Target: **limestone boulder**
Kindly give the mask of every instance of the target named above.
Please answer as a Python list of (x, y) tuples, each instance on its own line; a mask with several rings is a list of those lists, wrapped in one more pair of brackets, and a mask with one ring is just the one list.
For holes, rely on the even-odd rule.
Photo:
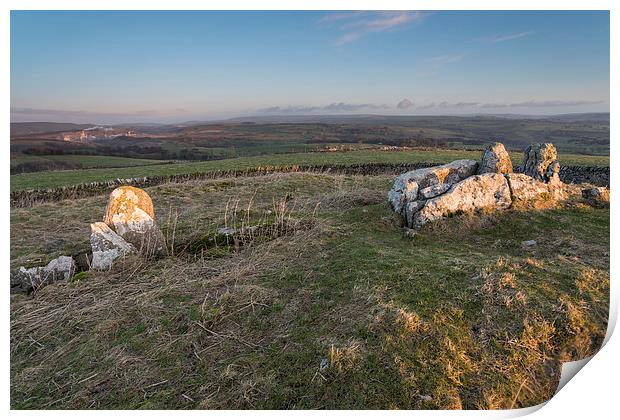
[(610, 192), (608, 188), (602, 187), (597, 187), (593, 188), (588, 188), (581, 191), (583, 199), (590, 205), (594, 207), (605, 207), (609, 206), (610, 196)]
[(512, 198), (515, 207), (535, 208), (549, 208), (557, 206), (558, 202), (566, 197), (562, 182), (554, 177), (547, 183), (537, 180), (527, 175), (519, 173), (506, 174), (511, 190)]
[(412, 226), (420, 227), (426, 224), (455, 214), (502, 210), (509, 208), (512, 203), (508, 182), (502, 174), (492, 173), (488, 173), (480, 175), (475, 175), (455, 184), (444, 194), (431, 199), (427, 200), (423, 208), (412, 216)]
[(559, 172), (560, 167), (557, 161), (557, 151), (554, 145), (550, 143), (537, 143), (531, 145), (525, 150), (519, 171), (539, 181), (548, 182), (556, 176)]
[(139, 251), (144, 254), (160, 256), (168, 255), (164, 236), (155, 222), (155, 216), (151, 199), (147, 193), (141, 189), (129, 186), (124, 186), (116, 189), (111, 193), (104, 218), (104, 222), (126, 241), (130, 243)]
[[(418, 192), (427, 188), (442, 184), (447, 188), (464, 179), (476, 173), (478, 163), (473, 160), (457, 160), (448, 164), (411, 171), (402, 174), (397, 178), (388, 194), (388, 200), (392, 207), (396, 212), (404, 215), (405, 207), (406, 203), (418, 200)], [(431, 190), (424, 190), (428, 192)]]
[(90, 239), (92, 251), (92, 257), (91, 268), (98, 270), (109, 270), (117, 259), (121, 258), (129, 254), (136, 252), (136, 248), (130, 243), (117, 234), (106, 224), (101, 222), (91, 224), (91, 235)]
[(122, 186), (115, 189), (110, 195), (106, 209), (104, 218), (104, 222), (109, 226), (113, 226), (114, 222), (119, 220), (119, 216), (129, 217), (136, 212), (140, 213), (145, 212), (153, 221), (155, 217), (152, 201), (149, 195), (142, 189), (130, 186)]
[(71, 279), (75, 272), (75, 263), (72, 257), (68, 256), (61, 256), (49, 262), (46, 266), (29, 268), (21, 267), (11, 274), (11, 292), (30, 292), (38, 289), (48, 284), (60, 281), (67, 281)]
[(478, 170), (478, 174), (491, 173), (500, 173), (504, 174), (513, 172), (513, 166), (510, 157), (503, 144), (497, 142), (490, 145), (484, 150)]

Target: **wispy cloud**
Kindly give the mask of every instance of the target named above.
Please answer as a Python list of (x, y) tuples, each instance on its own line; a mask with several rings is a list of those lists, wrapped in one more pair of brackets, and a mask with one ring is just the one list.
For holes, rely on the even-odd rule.
[(465, 56), (465, 54), (448, 54), (431, 57), (424, 60), (427, 63), (431, 65), (436, 67), (441, 66), (452, 63), (461, 61)]
[(511, 103), (485, 103), (480, 105), (481, 108), (537, 108), (560, 107), (568, 107), (579, 106), (594, 105), (604, 103), (602, 100), (545, 100), (543, 101), (532, 100), (528, 101)]
[(177, 116), (184, 115), (188, 112), (186, 109), (180, 108), (165, 110), (146, 110), (124, 111), (111, 112), (105, 111), (66, 110), (60, 109), (50, 109), (23, 107), (11, 107), (10, 111), (11, 115), (11, 121), (15, 122), (24, 121), (47, 121), (70, 122), (97, 123), (106, 123), (127, 121), (131, 120), (138, 121), (167, 118)]
[(498, 43), (517, 39), (521, 38), (526, 37), (534, 33), (534, 31), (529, 30), (531, 31), (527, 31), (509, 34), (501, 35), (497, 35), (489, 40), (493, 43)]
[(440, 109), (487, 109), (520, 108), (543, 108), (566, 107), (575, 107), (601, 104), (605, 102), (601, 100), (528, 100), (530, 101), (497, 103), (484, 103), (472, 101), (467, 101), (453, 102), (443, 101), (438, 103), (432, 102), (428, 104), (422, 104), (416, 107), (417, 110)]
[(398, 101), (397, 108), (400, 109), (406, 109), (410, 108), (414, 106), (414, 103), (410, 100), (406, 98), (404, 98), (404, 99), (399, 102)]
[(369, 34), (374, 33), (388, 32), (404, 28), (407, 25), (421, 20), (426, 14), (418, 11), (376, 11), (370, 12), (355, 11), (329, 14), (319, 19), (319, 24), (326, 26), (335, 26), (341, 34), (334, 43), (337, 46), (341, 46), (357, 40)]
[(153, 110), (143, 110), (127, 112), (103, 112), (87, 111), (69, 110), (47, 109), (28, 108), (16, 107), (11, 107), (11, 114), (18, 115), (44, 115), (64, 117), (80, 116), (87, 117), (92, 117), (96, 118), (100, 117), (137, 116), (151, 116), (158, 115), (158, 112)]
[(346, 112), (368, 110), (389, 109), (389, 106), (384, 104), (375, 104), (369, 103), (355, 104), (340, 102), (336, 103), (333, 103), (323, 106), (275, 106), (258, 109), (257, 112), (262, 113), (281, 113), (285, 114), (296, 113), (298, 114), (303, 113), (326, 112)]

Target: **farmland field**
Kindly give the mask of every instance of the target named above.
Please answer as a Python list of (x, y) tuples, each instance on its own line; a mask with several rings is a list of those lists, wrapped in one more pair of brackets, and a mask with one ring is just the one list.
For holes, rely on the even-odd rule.
[(47, 161), (54, 163), (66, 164), (66, 166), (73, 166), (78, 169), (97, 168), (117, 168), (133, 166), (142, 166), (154, 164), (166, 163), (166, 161), (147, 159), (129, 158), (125, 157), (113, 156), (81, 155), (21, 155), (11, 156), (11, 166), (14, 167), (20, 164), (29, 163), (44, 163)]
[[(199, 162), (107, 169), (94, 169), (59, 171), (49, 171), (11, 175), (11, 191), (39, 188), (48, 188), (88, 182), (113, 180), (117, 178), (128, 178), (161, 175), (173, 175), (215, 170), (239, 170), (268, 165), (320, 165), (341, 164), (346, 165), (370, 163), (407, 163), (426, 162), (443, 163), (458, 159), (479, 159), (482, 152), (470, 150), (429, 149), (424, 150), (390, 151), (362, 150), (345, 152), (301, 153), (293, 154), (281, 154)], [(568, 165), (601, 166), (609, 166), (609, 156), (599, 156), (568, 154), (559, 154), (560, 163)], [(511, 157), (515, 166), (521, 161), (522, 153), (512, 152)]]

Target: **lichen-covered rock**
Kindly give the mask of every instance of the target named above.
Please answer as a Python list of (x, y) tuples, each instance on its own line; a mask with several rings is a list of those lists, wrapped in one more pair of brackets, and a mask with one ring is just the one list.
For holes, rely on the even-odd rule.
[(136, 248), (130, 243), (117, 234), (106, 224), (101, 222), (91, 224), (91, 235), (90, 240), (93, 254), (92, 258), (91, 267), (97, 270), (110, 270), (114, 261), (128, 254), (136, 252)]
[(66, 256), (61, 256), (53, 260), (43, 267), (35, 267), (27, 269), (25, 267), (21, 267), (11, 274), (11, 292), (29, 292), (49, 284), (60, 281), (69, 281), (75, 272), (75, 263), (72, 257)]
[(588, 188), (581, 191), (583, 199), (590, 205), (594, 207), (606, 207), (609, 205), (610, 197), (610, 192), (608, 188), (602, 187), (597, 187), (593, 188)]
[(500, 173), (504, 174), (513, 172), (513, 166), (510, 157), (503, 144), (497, 142), (488, 146), (484, 151), (482, 155), (481, 162), (478, 168), (478, 174), (489, 173)]
[(537, 143), (531, 145), (526, 149), (520, 166), (521, 172), (539, 181), (548, 182), (554, 177), (554, 174), (558, 174), (560, 167), (557, 161), (557, 152), (555, 146), (550, 143)]
[(527, 175), (518, 173), (505, 174), (511, 190), (513, 205), (516, 207), (541, 209), (542, 208), (549, 208), (557, 206), (558, 201), (565, 198), (565, 194), (562, 183), (555, 177), (548, 183), (537, 180)]
[(503, 210), (509, 208), (512, 203), (508, 182), (502, 174), (487, 173), (480, 175), (475, 175), (453, 185), (448, 192), (437, 197), (427, 200), (423, 208), (414, 215), (412, 221), (414, 227), (421, 227), (428, 223), (456, 214), (486, 211)]
[[(116, 218), (117, 221), (121, 217), (128, 220), (133, 217), (137, 217), (137, 214), (146, 213), (151, 219), (155, 219), (152, 201), (149, 195), (142, 189), (130, 186), (122, 186), (115, 189), (110, 195), (108, 203), (105, 212), (104, 221), (108, 226), (112, 227)], [(132, 215), (137, 212), (136, 216)]]
[(403, 214), (406, 203), (417, 200), (419, 190), (427, 188), (436, 185), (445, 184), (449, 187), (458, 182), (476, 173), (478, 163), (473, 160), (457, 160), (448, 164), (411, 171), (400, 175), (395, 181), (392, 188), (388, 194), (388, 199), (393, 209), (398, 213)]
[(419, 191), (419, 199), (429, 199), (437, 196), (447, 191), (451, 186), (450, 184), (441, 183), (424, 188)]
[(111, 193), (104, 218), (104, 222), (123, 238), (143, 254), (149, 255), (166, 256), (167, 252), (164, 236), (155, 222), (154, 213), (151, 199), (146, 192), (138, 188), (128, 186), (124, 186), (116, 189)]

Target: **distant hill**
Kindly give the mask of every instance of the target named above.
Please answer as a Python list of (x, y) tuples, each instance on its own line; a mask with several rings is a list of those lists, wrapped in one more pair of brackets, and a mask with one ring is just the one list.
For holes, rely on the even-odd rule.
[(10, 124), (11, 137), (17, 136), (47, 133), (65, 131), (81, 130), (87, 128), (92, 127), (96, 124), (79, 124), (67, 123), (45, 122), (23, 122)]
[[(544, 120), (560, 122), (610, 122), (610, 113), (577, 113), (575, 114), (541, 115), (501, 114), (444, 115), (387, 115), (365, 114), (341, 115), (263, 115), (232, 118), (221, 122), (238, 123), (315, 123), (336, 124), (343, 123), (388, 124), (392, 123), (408, 125), (414, 123), (435, 121), (440, 123), (449, 120), (453, 121), (464, 120), (491, 120), (495, 119)], [(213, 122), (203, 122), (193, 121), (184, 123), (185, 126), (211, 124)]]
[(568, 122), (601, 122), (609, 124), (610, 120), (610, 113), (581, 113), (579, 114), (566, 114), (551, 116), (546, 119), (553, 121)]

